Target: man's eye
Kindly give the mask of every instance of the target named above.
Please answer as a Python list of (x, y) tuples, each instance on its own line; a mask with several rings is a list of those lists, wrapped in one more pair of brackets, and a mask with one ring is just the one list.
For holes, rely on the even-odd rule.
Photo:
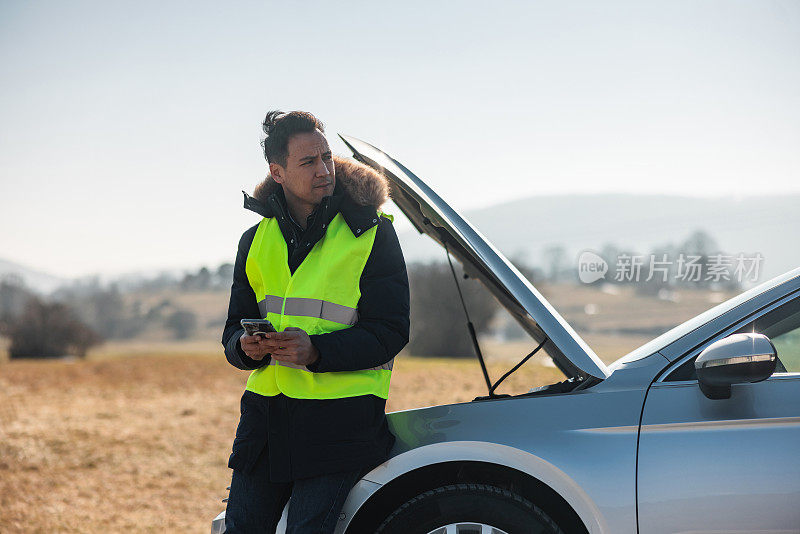
[(309, 161), (305, 161), (307, 162), (301, 163), (301, 166), (307, 166), (311, 164), (313, 162)]
[(327, 160), (331, 160), (332, 159), (332, 155), (331, 154), (327, 154), (322, 157)]

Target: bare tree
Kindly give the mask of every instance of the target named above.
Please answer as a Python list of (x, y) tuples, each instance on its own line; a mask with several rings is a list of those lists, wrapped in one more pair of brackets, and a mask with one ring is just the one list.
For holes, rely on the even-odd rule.
[[(409, 279), (411, 295), (411, 338), (408, 346), (412, 354), (420, 356), (442, 356), (465, 357), (474, 356), (474, 351), (467, 326), (464, 312), (450, 267), (447, 263), (439, 262), (426, 264), (418, 263), (409, 265)], [(495, 300), (479, 282), (465, 278), (460, 266), (454, 264), (466, 305), (477, 333), (486, 332), (498, 306)]]
[(551, 282), (556, 282), (560, 280), (562, 272), (565, 268), (566, 250), (564, 246), (559, 244), (555, 244), (547, 247), (544, 251), (544, 256), (548, 265), (548, 277)]
[(195, 314), (189, 311), (182, 309), (176, 309), (167, 319), (165, 325), (172, 330), (176, 337), (176, 338), (181, 340), (188, 339), (195, 331), (197, 327), (197, 318)]
[(11, 344), (9, 348), (9, 358), (53, 358), (70, 354), (84, 358), (89, 348), (101, 342), (99, 335), (77, 318), (72, 309), (62, 303), (47, 303), (36, 297), (30, 297), (23, 313), (15, 319), (9, 329)]
[(0, 282), (0, 334), (6, 333), (10, 325), (15, 319), (24, 312), (25, 305), (32, 295), (25, 287), (21, 277), (14, 275), (9, 275), (4, 277)]

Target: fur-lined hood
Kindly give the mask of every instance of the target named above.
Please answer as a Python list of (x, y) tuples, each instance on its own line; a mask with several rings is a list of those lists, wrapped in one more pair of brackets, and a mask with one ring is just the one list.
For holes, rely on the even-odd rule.
[[(355, 160), (334, 156), (335, 174), (338, 189), (339, 185), (355, 204), (372, 208), (377, 210), (389, 199), (389, 186), (386, 178), (373, 169)], [(267, 204), (267, 199), (279, 186), (268, 173), (266, 178), (254, 189), (253, 197), (263, 204)]]

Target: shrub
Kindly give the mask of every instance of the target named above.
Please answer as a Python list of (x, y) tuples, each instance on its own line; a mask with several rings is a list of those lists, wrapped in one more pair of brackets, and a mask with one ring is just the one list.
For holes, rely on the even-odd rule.
[[(418, 356), (440, 356), (469, 357), (475, 355), (464, 312), (450, 267), (446, 262), (424, 263), (410, 264), (408, 270), (411, 295), (411, 338), (408, 346), (411, 353)], [(497, 302), (479, 282), (471, 279), (465, 279), (459, 265), (454, 263), (459, 282), (469, 313), (477, 334), (485, 333), (489, 328), (489, 324), (498, 307)]]
[(72, 309), (62, 303), (47, 303), (36, 297), (30, 297), (23, 313), (13, 321), (9, 329), (9, 335), (11, 342), (9, 349), (9, 358), (53, 358), (70, 354), (84, 358), (89, 348), (98, 344), (102, 340), (98, 334), (78, 319)]

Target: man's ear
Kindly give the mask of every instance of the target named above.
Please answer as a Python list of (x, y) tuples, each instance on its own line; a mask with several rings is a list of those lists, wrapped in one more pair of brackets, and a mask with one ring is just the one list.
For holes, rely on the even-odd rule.
[(276, 163), (269, 163), (270, 174), (275, 182), (281, 184), (283, 183), (284, 179), (283, 172), (284, 174), (284, 168)]

